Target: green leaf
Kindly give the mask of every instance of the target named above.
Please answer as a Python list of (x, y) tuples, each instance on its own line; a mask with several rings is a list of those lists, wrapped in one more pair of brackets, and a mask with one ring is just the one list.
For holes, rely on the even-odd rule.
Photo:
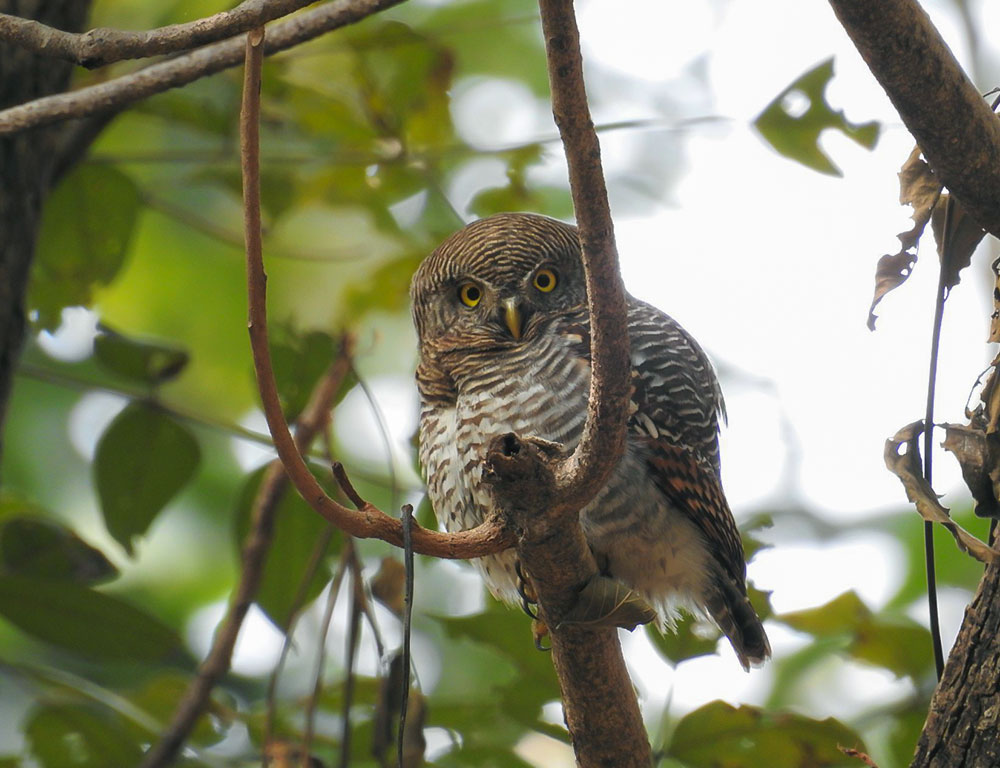
[(931, 639), (927, 629), (904, 617), (884, 617), (874, 614), (853, 591), (842, 594), (827, 604), (815, 608), (774, 616), (780, 621), (794, 628), (818, 637), (845, 636), (849, 639), (845, 651), (853, 658), (891, 670), (898, 676), (908, 675), (917, 680), (929, 674), (931, 659)]
[(399, 311), (408, 306), (410, 279), (425, 255), (421, 253), (410, 253), (383, 264), (371, 273), (367, 280), (353, 284), (347, 291), (344, 299), (345, 315), (355, 321), (364, 314), (374, 311)]
[(537, 20), (537, 5), (529, 0), (472, 0), (463, 2), (441, 4), (428, 13), (422, 22), (422, 28), (438, 34), (453, 46), (456, 60), (456, 79), (478, 75), (489, 77), (513, 79), (527, 86), (539, 97), (548, 98), (549, 86), (546, 73), (544, 45)]
[[(516, 723), (532, 728), (537, 721), (541, 706), (545, 703), (559, 698), (559, 689), (549, 654), (535, 651), (528, 619), (490, 600), (485, 613), (459, 618), (435, 617), (449, 638), (468, 640), (482, 648), (490, 649), (516, 668), (517, 676), (504, 683), (498, 683), (495, 692), (489, 691), (489, 706), (498, 706), (501, 712)], [(438, 706), (433, 699), (431, 705), (432, 719)], [(488, 693), (484, 686), (480, 685), (479, 696)]]
[(568, 190), (560, 187), (520, 187), (513, 184), (504, 187), (487, 188), (477, 193), (469, 204), (469, 210), (481, 218), (497, 213), (516, 211), (530, 211), (557, 218), (570, 218), (573, 214), (572, 200)]
[(94, 288), (110, 283), (122, 267), (133, 235), (140, 207), (139, 191), (130, 178), (113, 166), (81, 164), (57, 186), (49, 198), (43, 212), (29, 297), (29, 306), (38, 312), (39, 324), (48, 330), (58, 326), (62, 309), (67, 306), (92, 305)]
[(0, 612), (10, 623), (36, 638), (76, 653), (107, 660), (151, 662), (160, 661), (180, 648), (180, 639), (171, 628), (135, 607), (114, 597), (71, 582), (10, 575), (0, 575)]
[[(271, 349), (275, 379), (286, 419), (293, 421), (305, 407), (314, 387), (339, 351), (339, 343), (328, 334), (318, 331), (300, 333), (286, 326), (276, 326)], [(352, 369), (345, 377), (334, 399), (335, 407), (358, 381)]]
[(856, 768), (857, 760), (847, 757), (838, 750), (838, 745), (867, 751), (859, 737), (849, 728), (835, 719), (815, 720), (797, 714), (769, 712), (759, 708), (746, 705), (736, 708), (722, 701), (714, 701), (688, 714), (679, 721), (666, 754), (693, 768), (759, 768), (764, 765), (785, 768), (826, 768), (837, 766)]
[(686, 613), (676, 620), (674, 628), (661, 631), (653, 625), (647, 626), (646, 634), (663, 657), (676, 665), (685, 660), (715, 653), (720, 634), (714, 626), (700, 624), (690, 615)]
[[(257, 603), (279, 629), (286, 630), (295, 598), (317, 543), (324, 535), (329, 524), (306, 503), (297, 492), (286, 483), (275, 513), (272, 540), (256, 599)], [(238, 499), (235, 518), (234, 543), (238, 549), (242, 547), (251, 525), (254, 503), (267, 467), (262, 467), (247, 477)], [(305, 592), (304, 606), (316, 598), (329, 578), (329, 568), (320, 565)], [(335, 534), (328, 547), (326, 558), (339, 549), (339, 534)]]
[(99, 440), (94, 461), (95, 480), (105, 522), (109, 533), (132, 555), (134, 538), (144, 534), (158, 514), (174, 496), (193, 476), (200, 461), (200, 450), (197, 442), (189, 430), (163, 411), (150, 404), (136, 402), (125, 408), (112, 422)]
[[(168, 723), (191, 685), (190, 679), (177, 673), (167, 671), (150, 680), (138, 691), (129, 695), (130, 701), (143, 711), (148, 713), (162, 723)], [(233, 713), (217, 703), (213, 698), (209, 698), (206, 711), (200, 715), (191, 733), (191, 742), (199, 746), (208, 746), (218, 742), (225, 736), (222, 728), (229, 725), (233, 719)]]
[(140, 341), (126, 337), (104, 326), (94, 341), (94, 349), (95, 359), (106, 369), (125, 378), (145, 384), (154, 386), (165, 382), (178, 376), (188, 363), (189, 357), (186, 351), (146, 341)]
[[(777, 96), (755, 120), (754, 125), (765, 140), (781, 154), (822, 173), (840, 177), (842, 173), (819, 147), (818, 140), (823, 130), (830, 128), (840, 131), (860, 145), (870, 149), (877, 143), (881, 125), (874, 121), (858, 124), (848, 121), (843, 112), (833, 110), (826, 100), (826, 88), (833, 76), (833, 61), (832, 57), (801, 76)], [(803, 111), (795, 103), (795, 99), (807, 101), (808, 105)]]
[(791, 627), (815, 635), (828, 635), (851, 631), (871, 620), (872, 613), (853, 590), (842, 594), (824, 605), (818, 607), (779, 615), (777, 619)]
[(24, 730), (33, 756), (46, 768), (110, 768), (139, 765), (143, 753), (140, 745), (121, 721), (106, 710), (91, 705), (53, 703), (41, 707), (33, 712)]
[(0, 521), (0, 573), (75, 581), (82, 584), (92, 584), (111, 579), (118, 575), (118, 571), (101, 552), (83, 541), (68, 527), (50, 520), (30, 517), (14, 517)]

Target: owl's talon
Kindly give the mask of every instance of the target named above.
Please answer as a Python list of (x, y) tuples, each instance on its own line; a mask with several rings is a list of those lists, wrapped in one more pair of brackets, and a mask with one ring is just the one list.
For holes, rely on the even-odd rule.
[(542, 641), (549, 635), (549, 629), (546, 623), (536, 618), (532, 619), (532, 630), (534, 645), (537, 650), (542, 651), (551, 651), (551, 646), (546, 647), (542, 645)]
[(537, 604), (537, 599), (522, 569), (519, 559), (515, 559), (515, 572), (517, 577), (516, 588), (518, 594), (521, 598), (523, 611), (534, 621), (538, 621), (538, 613), (531, 607)]

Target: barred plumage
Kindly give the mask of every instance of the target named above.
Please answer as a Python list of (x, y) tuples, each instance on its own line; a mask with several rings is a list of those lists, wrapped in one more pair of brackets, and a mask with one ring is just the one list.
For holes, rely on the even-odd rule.
[[(422, 401), (419, 453), (434, 510), (449, 531), (478, 526), (492, 505), (488, 489), (482, 482), (482, 464), (487, 446), (494, 436), (511, 431), (575, 446), (583, 429), (589, 388), (589, 321), (578, 237), (574, 226), (532, 214), (502, 214), (475, 222), (450, 237), (422, 263), (412, 282), (413, 315), (421, 345), (417, 379)], [(763, 661), (770, 653), (766, 635), (746, 596), (744, 555), (739, 534), (721, 486), (718, 429), (725, 408), (714, 371), (701, 348), (673, 319), (647, 304), (628, 297), (633, 390), (626, 453), (607, 484), (580, 514), (584, 533), (608, 573), (643, 595), (669, 623), (676, 604), (710, 615), (729, 638), (744, 667)], [(492, 594), (509, 602), (517, 602), (513, 552), (477, 560)]]

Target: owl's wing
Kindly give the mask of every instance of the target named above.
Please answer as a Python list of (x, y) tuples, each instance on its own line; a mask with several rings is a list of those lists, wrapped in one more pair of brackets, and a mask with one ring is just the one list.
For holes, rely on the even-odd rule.
[(740, 584), (744, 584), (746, 567), (741, 538), (721, 485), (718, 434), (720, 417), (725, 417), (722, 395), (711, 363), (697, 342), (673, 319), (656, 309), (633, 299), (630, 303), (629, 316), (634, 411), (628, 425), (633, 437), (647, 446), (649, 467), (655, 484), (700, 530), (726, 571)]

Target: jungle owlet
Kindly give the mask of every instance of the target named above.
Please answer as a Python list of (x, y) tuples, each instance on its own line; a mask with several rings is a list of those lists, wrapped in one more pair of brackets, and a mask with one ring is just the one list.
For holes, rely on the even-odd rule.
[[(417, 380), (421, 398), (419, 453), (434, 510), (450, 532), (480, 525), (492, 507), (491, 491), (482, 480), (483, 461), (491, 439), (510, 431), (576, 447), (585, 421), (589, 391), (589, 319), (579, 240), (574, 226), (533, 214), (500, 214), (470, 224), (453, 235), (424, 260), (411, 282), (411, 297), (420, 350)], [(695, 340), (669, 316), (629, 295), (628, 300), (632, 391), (626, 452), (604, 489), (581, 511), (581, 525), (599, 563), (606, 564), (606, 574), (634, 589), (669, 622), (678, 604), (709, 615), (727, 635), (744, 667), (764, 661), (770, 652), (765, 632), (746, 595), (744, 554), (739, 533), (720, 484), (718, 419), (725, 408), (712, 366)], [(514, 550), (476, 560), (492, 593), (507, 602), (518, 602)]]

